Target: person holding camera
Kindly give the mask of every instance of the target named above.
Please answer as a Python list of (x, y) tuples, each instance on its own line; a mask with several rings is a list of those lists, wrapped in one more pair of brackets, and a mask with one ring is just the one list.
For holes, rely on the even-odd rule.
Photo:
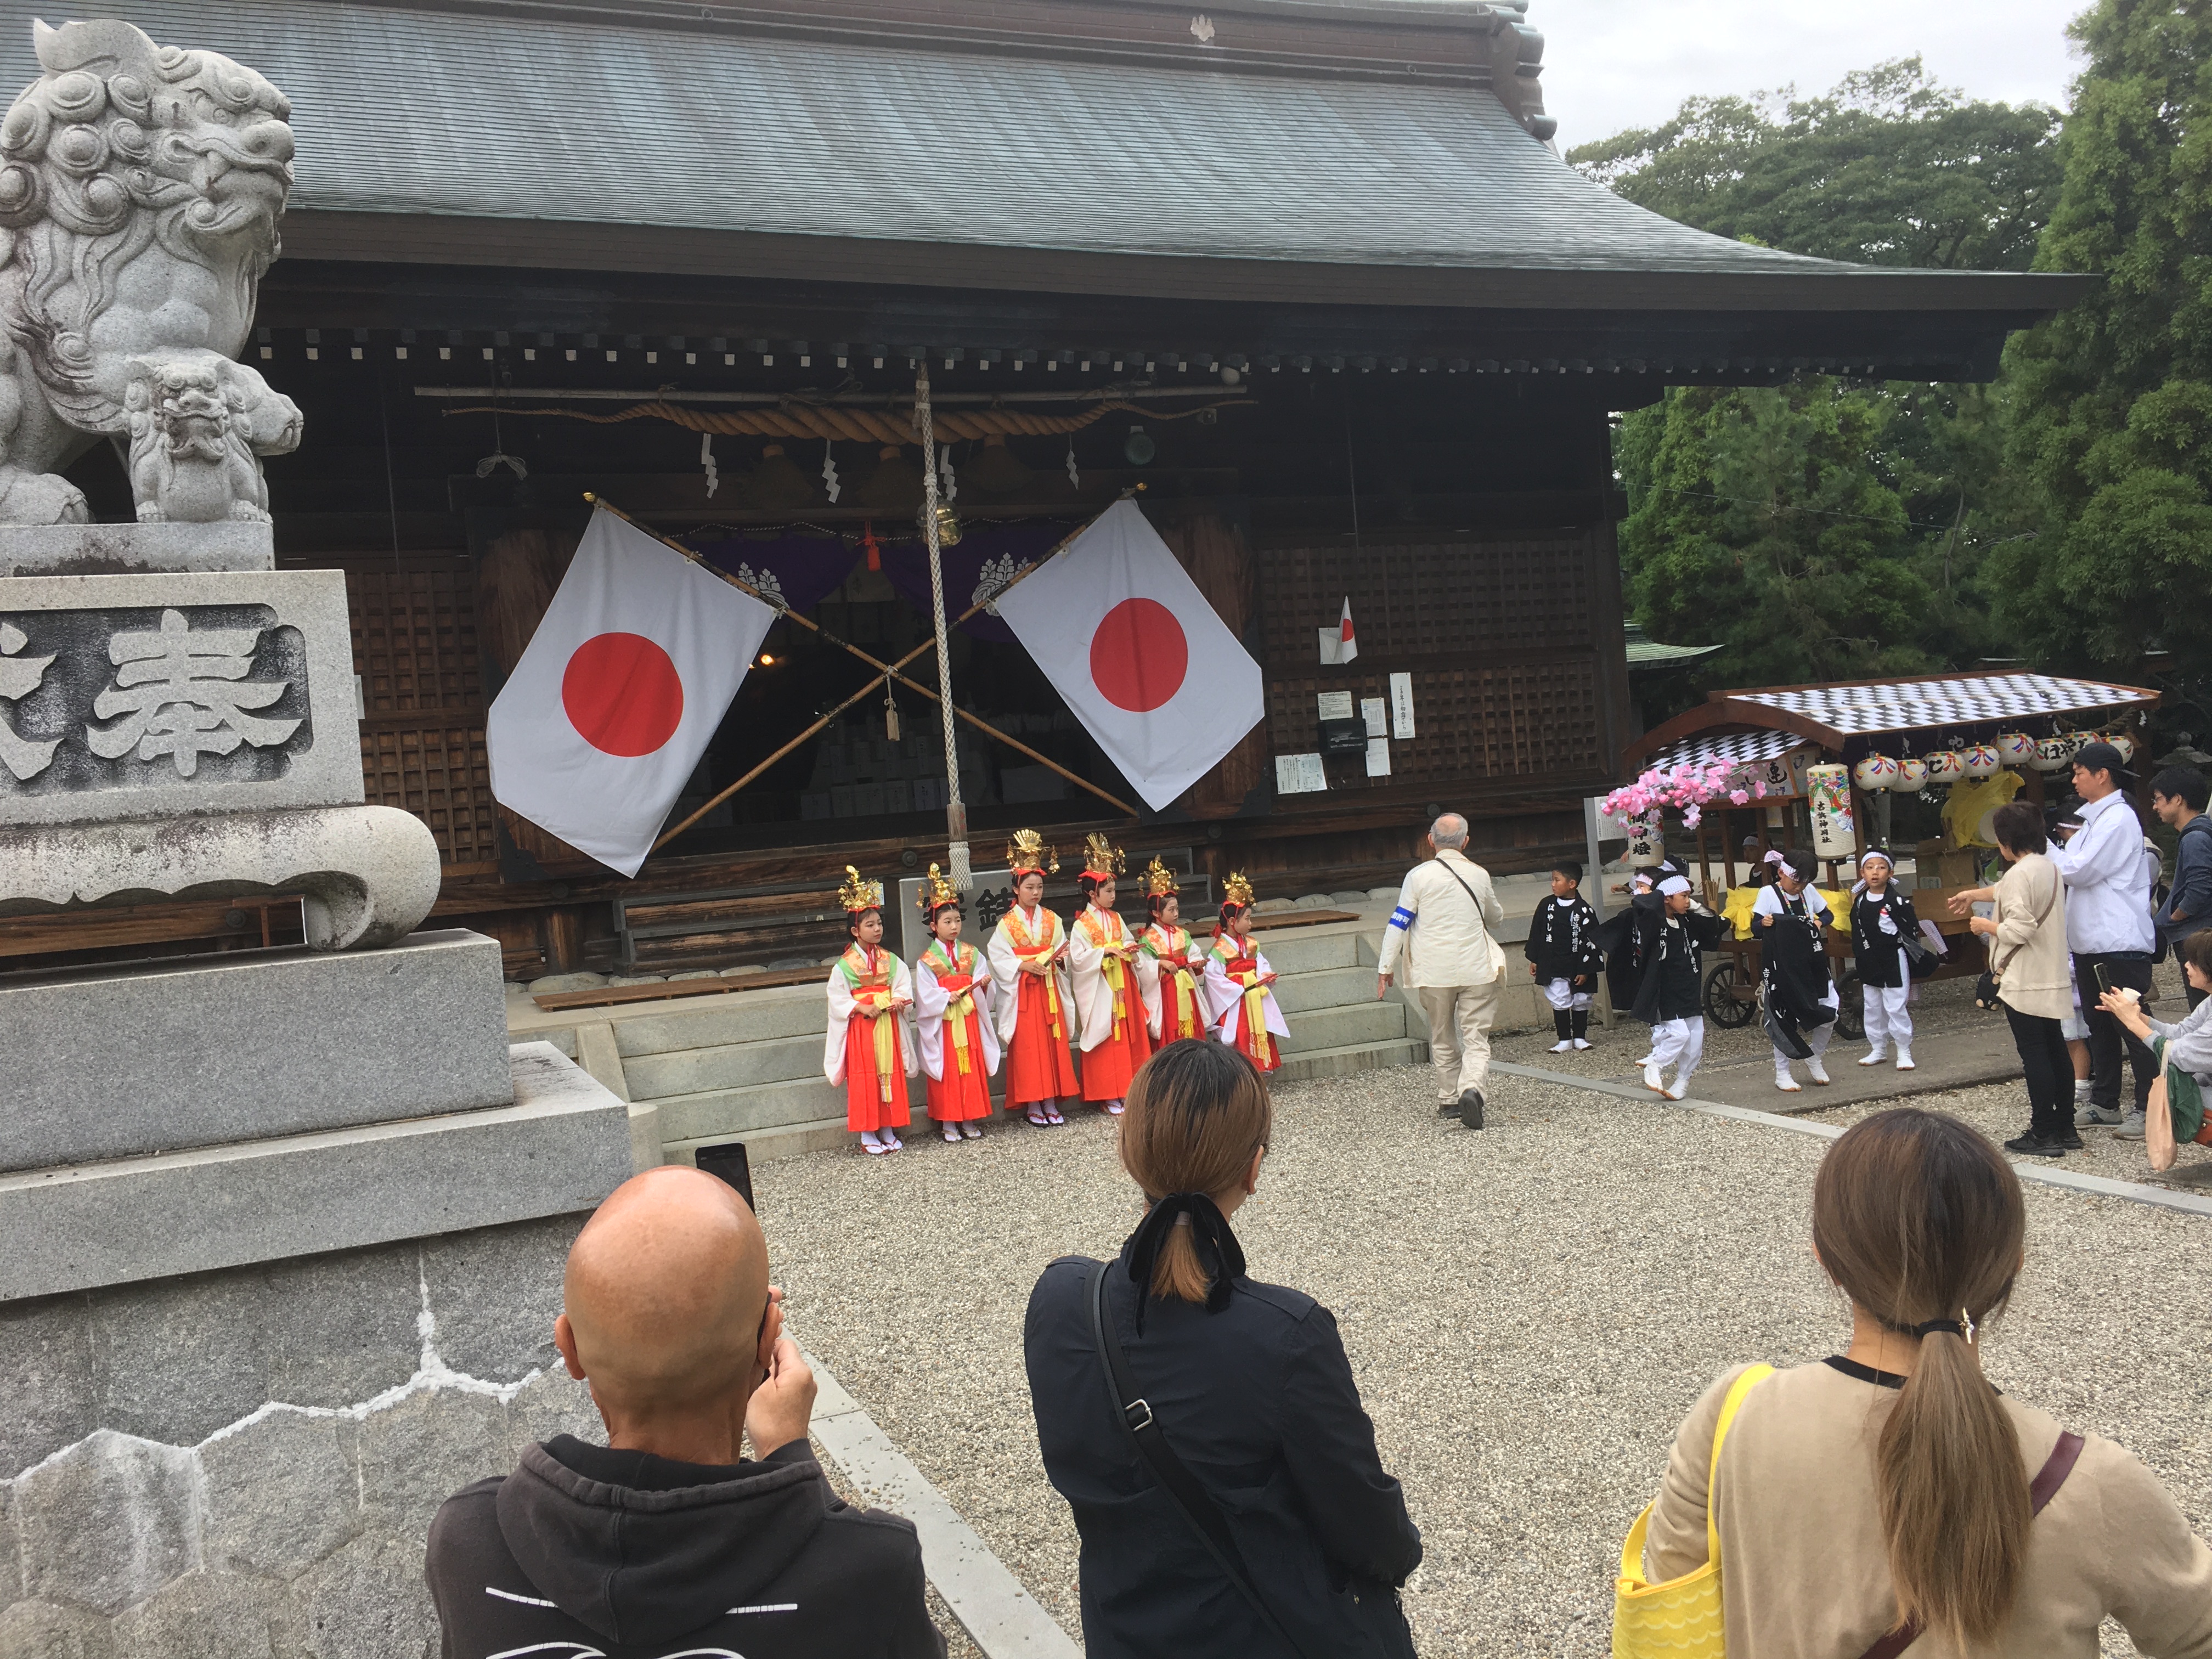
[(1237, 1049), (1219, 1042), (1176, 1042), (1152, 1055), (1132, 1081), (1118, 1134), (1121, 1164), (1144, 1195), (1145, 1218), (1111, 1261), (1064, 1257), (1046, 1267), (1028, 1303), (1023, 1344), (1042, 1462), (1052, 1484), (1070, 1504), (1081, 1540), (1079, 1590), (1083, 1640), (1090, 1659), (1152, 1659), (1159, 1655), (1221, 1655), (1243, 1659), (1411, 1659), (1414, 1649), (1395, 1591), (1422, 1560), (1421, 1541), (1397, 1481), (1382, 1467), (1334, 1319), (1309, 1295), (1252, 1279), (1230, 1221), (1257, 1189), (1272, 1127), (1272, 1108), (1262, 1076)]

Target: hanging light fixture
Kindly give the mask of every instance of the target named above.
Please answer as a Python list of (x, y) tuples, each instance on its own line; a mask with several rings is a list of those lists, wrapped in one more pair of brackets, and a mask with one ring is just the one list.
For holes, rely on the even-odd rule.
[(1123, 447), (1124, 456), (1132, 465), (1141, 466), (1150, 463), (1157, 454), (1156, 444), (1145, 432), (1141, 425), (1132, 425)]

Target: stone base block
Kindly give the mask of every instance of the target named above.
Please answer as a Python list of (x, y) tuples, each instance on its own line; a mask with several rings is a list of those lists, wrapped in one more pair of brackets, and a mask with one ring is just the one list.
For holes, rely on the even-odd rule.
[(510, 1049), (515, 1103), (498, 1109), (285, 1137), (67, 1169), (48, 1169), (0, 1176), (0, 1303), (130, 1281), (223, 1268), (590, 1209), (633, 1172), (629, 1108), (546, 1043), (528, 1043)]
[(242, 952), (150, 966), (70, 970), (0, 984), (0, 1076), (13, 1080), (0, 1099), (0, 1170), (41, 1169), (505, 1106), (514, 1102), (498, 942), (462, 929), (419, 933), (380, 952)]
[(267, 522), (228, 521), (213, 523), (70, 524), (0, 526), (0, 577), (44, 575), (94, 575), (182, 572), (273, 571), (273, 527)]
[(437, 901), (441, 870), (434, 837), (422, 819), (398, 808), (358, 805), (92, 824), (0, 827), (0, 916), (76, 906), (141, 902), (161, 897), (228, 897), (275, 891), (301, 892), (307, 945), (320, 951), (387, 945), (411, 933)]

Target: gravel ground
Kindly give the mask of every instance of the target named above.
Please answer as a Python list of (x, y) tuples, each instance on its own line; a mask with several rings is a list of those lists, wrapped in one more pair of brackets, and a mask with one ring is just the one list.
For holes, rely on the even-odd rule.
[[(1256, 1276), (1306, 1289), (1335, 1310), (1388, 1465), (1404, 1477), (1428, 1554), (1406, 1595), (1420, 1649), (1434, 1655), (1604, 1655), (1619, 1538), (1656, 1484), (1675, 1423), (1711, 1377), (1747, 1358), (1797, 1364), (1836, 1350), (1847, 1320), (1805, 1245), (1810, 1178), (1826, 1144), (1813, 1137), (1518, 1079), (1498, 1078), (1486, 1133), (1473, 1135), (1435, 1116), (1425, 1067), (1285, 1085), (1261, 1193), (1237, 1220)], [(918, 1136), (890, 1161), (832, 1153), (763, 1166), (756, 1184), (793, 1327), (1062, 1626), (1076, 1634), (1076, 1534), (1038, 1460), (1020, 1355), (1021, 1313), (1037, 1271), (1058, 1254), (1109, 1255), (1140, 1213), (1103, 1118), (1052, 1132), (995, 1126), (985, 1143), (954, 1148)], [(2010, 1316), (1991, 1332), (1989, 1368), (1998, 1384), (2129, 1445), (2160, 1473), (2201, 1533), (2212, 1534), (2212, 1441), (2193, 1385), (2212, 1328), (2204, 1298), (2170, 1297), (2171, 1263), (2203, 1251), (2203, 1220), (2118, 1200), (2029, 1188), (2030, 1262)]]

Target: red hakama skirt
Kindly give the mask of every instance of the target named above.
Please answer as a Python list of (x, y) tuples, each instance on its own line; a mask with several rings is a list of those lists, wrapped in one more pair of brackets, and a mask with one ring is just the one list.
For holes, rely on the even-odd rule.
[(911, 1115), (896, 1016), (884, 1016), (892, 1022), (892, 1057), (886, 1077), (878, 1072), (875, 1020), (857, 1011), (848, 1022), (845, 1066), (848, 1129), (856, 1132), (878, 1131), (885, 1127), (903, 1127), (911, 1121)]
[(1124, 964), (1122, 987), (1115, 994), (1115, 1024), (1116, 1028), (1097, 1048), (1085, 1050), (1082, 1073), (1083, 1097), (1087, 1103), (1106, 1103), (1125, 1099), (1135, 1070), (1149, 1057), (1152, 1046), (1133, 965)]
[[(924, 1077), (927, 1117), (942, 1124), (988, 1118), (993, 1110), (980, 1015), (972, 1009), (966, 1016), (957, 1016), (948, 1010), (939, 1040), (942, 1080)], [(968, 1072), (960, 1071), (962, 1055), (953, 1039), (956, 1023), (964, 1028)]]
[(1224, 963), (1224, 974), (1243, 989), (1238, 1001), (1224, 1013), (1223, 1025), (1229, 1040), (1263, 1073), (1277, 1070), (1282, 1066), (1279, 1040), (1265, 1024), (1265, 991), (1255, 983), (1260, 970), (1255, 958), (1241, 956)]
[(1060, 1013), (1061, 1035), (1053, 1035), (1053, 1016), (1048, 1003), (1048, 984), (1045, 977), (1024, 972), (1017, 975), (1017, 1013), (1015, 1027), (1004, 1060), (1007, 1081), (1006, 1103), (1009, 1109), (1078, 1095), (1079, 1081), (1066, 1034), (1073, 1010), (1063, 1004)]

